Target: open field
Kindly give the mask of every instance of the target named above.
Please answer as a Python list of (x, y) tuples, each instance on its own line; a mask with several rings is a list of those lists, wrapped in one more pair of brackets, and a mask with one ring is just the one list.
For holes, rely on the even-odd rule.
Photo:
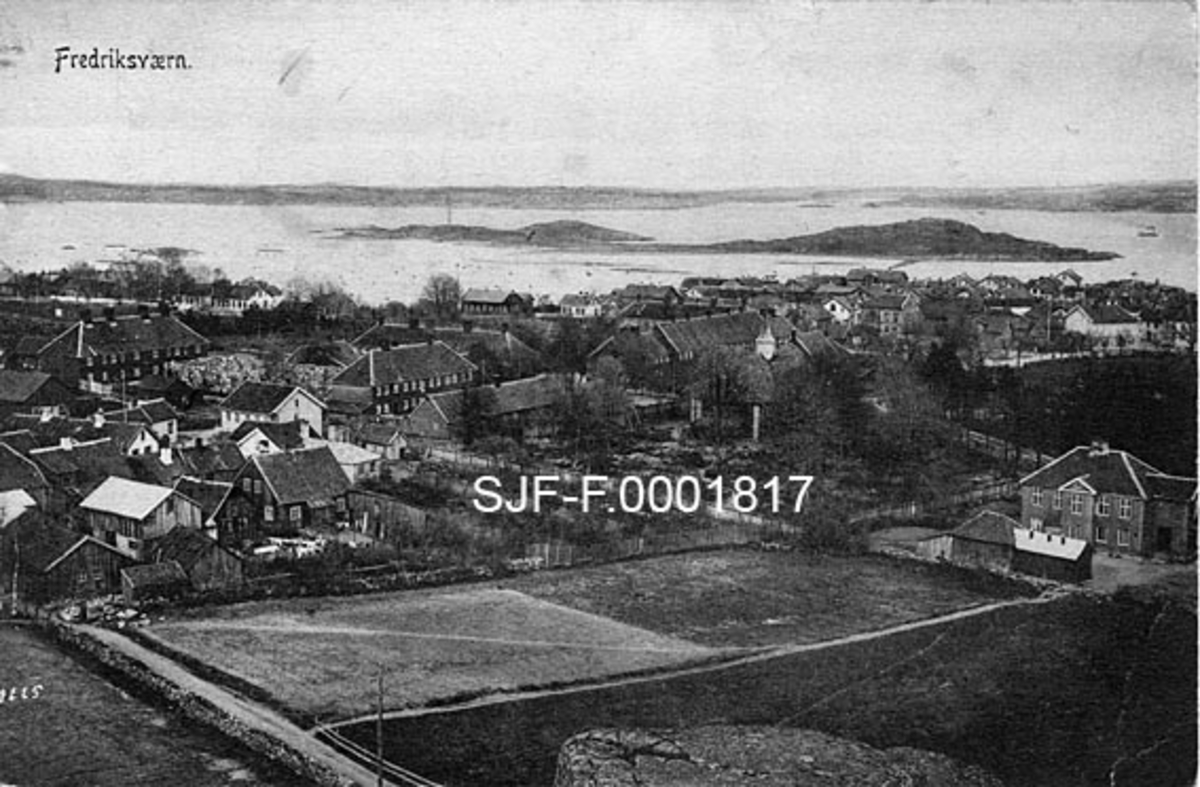
[(728, 551), (682, 554), (567, 571), (532, 574), (506, 582), (506, 586), (542, 599), (709, 646), (753, 647), (817, 642), (930, 617), (1002, 598), (1034, 594), (1028, 588), (1005, 580), (939, 566), (904, 562), (875, 556), (842, 557), (790, 552)]
[(85, 785), (92, 787), (180, 784), (214, 787), (221, 785), (300, 784), (296, 775), (259, 763), (252, 765), (221, 736), (204, 733), (165, 712), (141, 702), (101, 678), (42, 639), (32, 630), (0, 625), (0, 687), (6, 693), (0, 709), (0, 784)]
[[(1192, 787), (1196, 770), (1196, 616), (1180, 604), (1143, 603), (1127, 598), (1073, 594), (1043, 603), (1003, 608), (969, 618), (833, 648), (795, 653), (649, 681), (386, 720), (384, 730), (385, 757), (451, 787), (521, 787), (552, 784), (558, 747), (572, 734), (600, 727), (679, 729), (715, 724), (797, 727), (844, 736), (881, 748), (907, 746), (939, 752), (993, 771), (1011, 787), (1142, 785)], [(370, 752), (375, 743), (375, 725), (369, 718), (338, 730)]]
[(266, 692), (273, 702), (294, 713), (326, 721), (372, 711), (377, 701), (377, 673), (384, 669), (385, 707), (393, 709), (537, 685), (593, 680), (614, 675), (651, 670), (719, 656), (720, 652), (542, 601), (511, 590), (471, 588), (389, 594), (369, 597), (294, 600), (244, 604), (209, 611), (204, 617), (160, 623), (142, 631), (152, 638)]

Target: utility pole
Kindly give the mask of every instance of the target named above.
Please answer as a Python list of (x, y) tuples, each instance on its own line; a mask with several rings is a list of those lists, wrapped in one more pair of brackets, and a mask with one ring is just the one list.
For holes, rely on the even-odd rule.
[(376, 731), (376, 787), (383, 787), (383, 668), (380, 664), (377, 675), (377, 708)]

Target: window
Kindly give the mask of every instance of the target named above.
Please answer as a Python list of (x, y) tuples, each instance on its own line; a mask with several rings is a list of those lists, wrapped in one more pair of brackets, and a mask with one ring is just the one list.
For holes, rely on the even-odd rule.
[(1100, 523), (1095, 526), (1095, 540), (1099, 543), (1106, 543), (1107, 534), (1106, 533), (1106, 527)]
[(1036, 507), (1042, 507), (1043, 503), (1043, 498), (1042, 489), (1038, 487), (1034, 487), (1032, 491), (1031, 498), (1032, 505)]
[(245, 493), (250, 493), (252, 490), (252, 480), (248, 477), (242, 479), (242, 488)]
[(1103, 495), (1096, 501), (1095, 514), (1098, 516), (1106, 517), (1110, 515), (1110, 502), (1107, 495)]
[(262, 481), (256, 478), (253, 483), (253, 490), (255, 495), (261, 495), (263, 490)]
[(1035, 531), (1041, 531), (1043, 528), (1043, 519), (1035, 517), (1030, 519), (1030, 528)]
[(1055, 490), (1053, 497), (1052, 506), (1054, 510), (1062, 510), (1062, 494), (1061, 490)]
[(1127, 520), (1131, 518), (1132, 510), (1132, 500), (1129, 498), (1123, 497), (1119, 499), (1119, 518)]
[(344, 498), (339, 497), (336, 501), (336, 510), (339, 512), (344, 512), (346, 509), (346, 502)]
[(274, 522), (274, 507), (270, 504), (264, 506), (264, 520), (267, 522)]
[(297, 505), (290, 508), (289, 515), (291, 522), (297, 522), (301, 521), (302, 517), (302, 506)]
[(1084, 495), (1080, 494), (1074, 494), (1071, 496), (1070, 513), (1074, 515), (1081, 515), (1083, 511)]
[(1129, 530), (1126, 528), (1118, 528), (1117, 535), (1117, 542), (1118, 546), (1126, 547), (1129, 546)]

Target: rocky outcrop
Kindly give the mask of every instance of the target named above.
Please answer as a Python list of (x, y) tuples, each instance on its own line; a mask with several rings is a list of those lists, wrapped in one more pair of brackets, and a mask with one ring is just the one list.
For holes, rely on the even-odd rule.
[(854, 741), (809, 730), (766, 727), (709, 726), (675, 732), (661, 733), (636, 730), (599, 729), (574, 736), (563, 745), (558, 760), (555, 787), (735, 787), (746, 784), (758, 787), (830, 787), (848, 785), (859, 787), (899, 787), (906, 784), (928, 787), (1003, 787), (1002, 781), (978, 767), (963, 765), (941, 754), (909, 748), (877, 749)]

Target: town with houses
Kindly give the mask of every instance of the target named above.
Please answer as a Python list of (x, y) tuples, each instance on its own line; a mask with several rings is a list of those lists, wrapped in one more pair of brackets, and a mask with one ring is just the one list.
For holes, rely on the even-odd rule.
[[(671, 285), (632, 284), (609, 293), (568, 295), (557, 301), (527, 293), (464, 286), (449, 276), (433, 277), (422, 302), (369, 309), (337, 291), (302, 297), (260, 280), (198, 282), (178, 265), (142, 261), (135, 265), (73, 268), (52, 274), (5, 272), (0, 310), (16, 329), (5, 332), (0, 383), (0, 491), (3, 503), (5, 605), (17, 609), (71, 601), (85, 614), (91, 598), (120, 594), (127, 603), (160, 591), (235, 594), (270, 562), (310, 556), (328, 544), (399, 549), (426, 520), (462, 505), (442, 495), (441, 506), (421, 506), (424, 465), (559, 467), (584, 443), (566, 433), (573, 417), (626, 446), (635, 434), (656, 436), (661, 445), (691, 444), (709, 472), (719, 470), (717, 452), (753, 452), (797, 374), (828, 378), (842, 365), (859, 377), (857, 395), (877, 417), (889, 417), (905, 396), (880, 379), (947, 353), (956, 375), (1070, 360), (1187, 358), (1195, 353), (1195, 293), (1144, 281), (1088, 282), (1072, 268), (1024, 282), (1005, 275), (910, 281), (902, 269), (866, 269), (790, 280), (696, 277)], [(1196, 479), (1166, 472), (1099, 436), (1089, 447), (1019, 446), (985, 431), (1002, 407), (987, 393), (966, 414), (947, 403), (935, 417), (963, 416), (964, 445), (1005, 440), (1004, 463), (994, 462), (983, 476), (1021, 504), (1009, 516), (991, 511), (934, 537), (918, 551), (969, 563), (979, 541), (1007, 553), (1037, 552), (1033, 573), (1077, 581), (1091, 578), (1086, 563), (1093, 552), (1178, 561), (1195, 559)], [(946, 502), (901, 482), (888, 491), (841, 488), (829, 493), (866, 509), (915, 500), (931, 510)], [(639, 471), (688, 469), (674, 460), (651, 457)], [(120, 294), (153, 285), (157, 299), (123, 299)], [(940, 381), (915, 379), (927, 395)], [(946, 499), (970, 488), (937, 490)]]
[[(665, 560), (784, 553), (800, 560), (847, 560), (843, 582), (876, 570), (949, 572), (932, 582), (1003, 582), (1041, 599), (1106, 596), (1131, 583), (1194, 596), (1197, 513), (1194, 431), (1196, 293), (1143, 280), (1090, 281), (1071, 267), (1026, 282), (1003, 274), (910, 281), (903, 268), (868, 268), (791, 279), (701, 277), (553, 298), (431, 276), (417, 302), (365, 305), (332, 284), (231, 281), (186, 267), (167, 250), (141, 254), (135, 261), (35, 273), (4, 269), (0, 290), (0, 610), (63, 631), (119, 633), (104, 652), (152, 647), (236, 693), (247, 691), (237, 643), (220, 654), (171, 639), (195, 617), (241, 615), (242, 604), (300, 603), (313, 615), (324, 599), (556, 576)], [(398, 765), (417, 765), (352, 717), (373, 707), (360, 702), (302, 735), (328, 768), (366, 783), (372, 770), (399, 784), (434, 784)], [(767, 499), (782, 477), (809, 479), (794, 506)], [(526, 485), (535, 475), (556, 489), (530, 511)], [(490, 479), (507, 504), (481, 508), (481, 476)], [(564, 744), (558, 763), (593, 757), (587, 742)], [(331, 772), (310, 762), (296, 773), (325, 784)], [(610, 505), (588, 511), (587, 490), (598, 484)], [(266, 657), (288, 665), (307, 651), (300, 645)], [(627, 502), (629, 478), (652, 496)], [(665, 479), (672, 494), (656, 502), (653, 479)], [(375, 758), (351, 736), (377, 736)], [(455, 769), (442, 762), (421, 767), (444, 778)], [(683, 500), (688, 478), (697, 500)]]

